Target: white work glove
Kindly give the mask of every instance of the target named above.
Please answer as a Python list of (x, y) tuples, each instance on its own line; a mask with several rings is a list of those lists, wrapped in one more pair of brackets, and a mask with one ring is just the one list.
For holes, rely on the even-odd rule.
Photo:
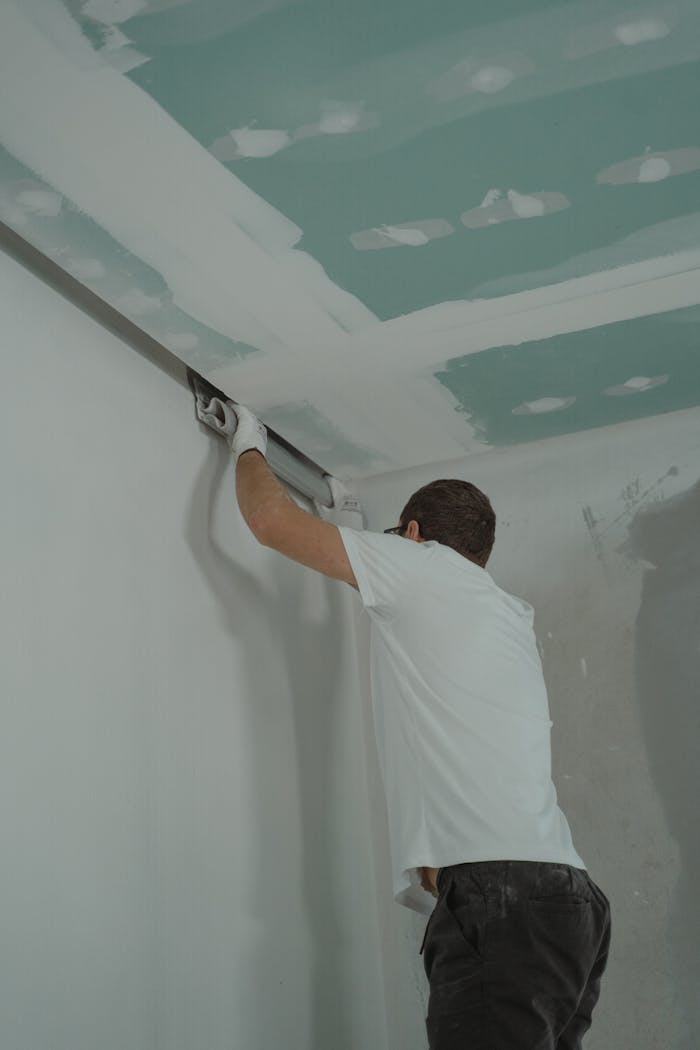
[(333, 499), (333, 506), (329, 508), (325, 506), (316, 499), (312, 501), (317, 514), (323, 519), (337, 525), (345, 525), (358, 529), (362, 529), (362, 509), (358, 498), (352, 494), (344, 484), (332, 475), (326, 474), (324, 477), (330, 488)]
[(266, 456), (267, 442), (267, 430), (263, 423), (246, 407), (228, 400), (224, 401), (214, 397), (208, 404), (200, 403), (198, 407), (198, 418), (225, 437), (232, 453), (237, 459), (245, 451), (256, 449)]

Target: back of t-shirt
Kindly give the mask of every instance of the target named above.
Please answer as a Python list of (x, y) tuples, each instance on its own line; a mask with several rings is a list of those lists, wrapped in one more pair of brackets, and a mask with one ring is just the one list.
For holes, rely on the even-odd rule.
[(364, 604), (371, 618), (371, 679), (374, 721), (380, 766), (386, 794), (395, 900), (427, 915), (435, 899), (421, 887), (417, 867), (502, 859), (556, 862), (586, 868), (575, 849), (551, 779), (550, 721), (547, 694), (533, 627), (533, 607), (499, 588), (487, 571), (436, 540), (418, 544), (400, 536), (368, 532), (341, 526), (340, 531)]

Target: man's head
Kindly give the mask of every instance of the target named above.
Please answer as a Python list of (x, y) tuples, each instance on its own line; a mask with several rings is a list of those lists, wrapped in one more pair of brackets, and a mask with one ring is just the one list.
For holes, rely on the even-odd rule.
[(432, 482), (420, 489), (411, 496), (400, 515), (401, 528), (400, 535), (418, 542), (434, 540), (451, 547), (460, 554), (482, 567), (486, 565), (494, 543), (496, 518), (488, 497), (471, 483), (455, 479), (441, 479)]

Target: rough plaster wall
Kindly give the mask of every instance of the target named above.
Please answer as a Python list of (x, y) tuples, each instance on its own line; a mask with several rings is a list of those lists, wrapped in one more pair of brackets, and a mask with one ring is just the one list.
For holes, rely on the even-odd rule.
[(270, 1050), (386, 1048), (364, 758), (364, 729), (352, 631), (356, 597), (346, 585), (326, 579), (257, 544), (237, 510), (233, 464), (223, 443), (195, 423), (191, 394), (4, 256), (0, 256), (4, 399), (1, 451), (4, 481), (0, 534), (3, 552), (0, 771), (0, 933), (0, 1044), (13, 1050)]
[[(531, 601), (550, 700), (554, 781), (577, 847), (591, 875), (612, 901), (613, 947), (592, 1029), (586, 1039), (587, 1050), (633, 1047), (637, 1050), (695, 1050), (700, 1043), (699, 980), (700, 911), (696, 889), (700, 873), (700, 834), (697, 823), (700, 654), (700, 412), (692, 410), (371, 479), (356, 486), (372, 530), (393, 526), (412, 491), (439, 477), (457, 477), (472, 481), (489, 494), (497, 514), (496, 545), (487, 569), (500, 586)], [(374, 821), (381, 918), (391, 1050), (424, 1050), (428, 987), (418, 949), (427, 920), (392, 904), (383, 812)]]

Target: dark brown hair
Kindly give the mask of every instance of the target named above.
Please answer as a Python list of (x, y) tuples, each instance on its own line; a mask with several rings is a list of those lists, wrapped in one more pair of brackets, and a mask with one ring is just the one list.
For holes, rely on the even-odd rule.
[(456, 479), (439, 479), (422, 487), (412, 495), (401, 512), (400, 521), (405, 528), (412, 519), (417, 521), (422, 539), (436, 541), (452, 548), (460, 554), (484, 568), (494, 545), (496, 519), (494, 511), (487, 496), (471, 483)]

